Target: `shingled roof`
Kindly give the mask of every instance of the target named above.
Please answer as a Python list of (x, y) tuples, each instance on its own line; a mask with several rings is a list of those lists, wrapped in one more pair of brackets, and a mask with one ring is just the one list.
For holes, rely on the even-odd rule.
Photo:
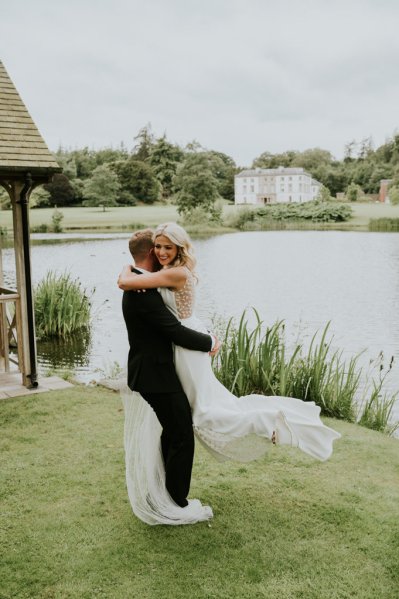
[(61, 169), (51, 154), (3, 65), (0, 60), (0, 174), (7, 172), (12, 173), (29, 172), (33, 174), (61, 172)]

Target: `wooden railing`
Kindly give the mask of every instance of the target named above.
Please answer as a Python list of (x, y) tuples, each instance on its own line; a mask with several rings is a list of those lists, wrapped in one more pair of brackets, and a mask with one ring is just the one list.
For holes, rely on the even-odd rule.
[[(21, 328), (21, 313), (20, 296), (17, 291), (0, 287), (0, 371), (6, 372), (10, 372), (10, 362), (18, 365), (20, 371), (23, 372), (23, 359), (20, 344), (18, 344), (18, 339), (22, 339)], [(18, 359), (16, 360), (10, 352), (11, 347), (17, 348), (17, 353)]]

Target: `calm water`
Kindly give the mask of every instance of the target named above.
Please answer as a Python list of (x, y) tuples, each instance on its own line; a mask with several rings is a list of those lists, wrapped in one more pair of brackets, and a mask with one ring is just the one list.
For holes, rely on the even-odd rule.
[[(347, 357), (365, 350), (361, 360), (365, 365), (383, 351), (388, 362), (391, 356), (399, 357), (399, 234), (389, 233), (326, 232), (306, 231), (274, 231), (229, 234), (195, 242), (200, 281), (198, 291), (197, 312), (208, 321), (214, 314), (226, 318), (241, 315), (244, 308), (255, 306), (266, 323), (271, 324), (277, 319), (284, 319), (287, 326), (287, 340), (292, 343), (299, 338), (306, 344), (316, 330), (322, 328), (330, 320), (334, 346), (343, 349)], [(39, 345), (40, 365), (55, 364), (76, 368), (82, 380), (99, 377), (98, 369), (109, 371), (114, 360), (124, 367), (127, 353), (127, 339), (120, 309), (121, 293), (116, 284), (117, 276), (122, 265), (128, 262), (127, 236), (111, 237), (105, 235), (102, 239), (87, 238), (83, 241), (74, 241), (67, 236), (60, 242), (32, 246), (33, 283), (38, 283), (49, 269), (68, 270), (79, 278), (88, 291), (93, 289), (94, 322), (91, 336), (68, 348)], [(7, 284), (15, 284), (13, 250), (4, 250), (2, 255)], [(390, 377), (390, 388), (399, 388), (399, 367), (396, 362)]]

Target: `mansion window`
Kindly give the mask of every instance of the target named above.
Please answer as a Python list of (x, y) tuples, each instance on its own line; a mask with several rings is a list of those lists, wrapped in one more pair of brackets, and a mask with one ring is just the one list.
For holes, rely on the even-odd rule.
[(253, 192), (254, 192), (254, 185), (251, 185), (250, 187), (250, 191)]

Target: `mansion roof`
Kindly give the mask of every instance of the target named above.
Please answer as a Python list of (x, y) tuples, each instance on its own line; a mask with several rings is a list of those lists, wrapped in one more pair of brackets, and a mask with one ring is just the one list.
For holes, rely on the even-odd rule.
[(250, 177), (270, 175), (272, 176), (285, 175), (305, 175), (309, 176), (311, 175), (301, 167), (292, 168), (288, 167), (280, 167), (272, 169), (259, 168), (253, 169), (248, 169), (240, 172), (236, 177)]

